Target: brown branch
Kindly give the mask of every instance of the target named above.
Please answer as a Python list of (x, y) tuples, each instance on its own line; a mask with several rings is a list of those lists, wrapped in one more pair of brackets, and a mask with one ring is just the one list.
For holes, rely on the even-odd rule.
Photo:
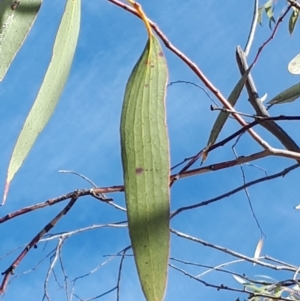
[(291, 5), (289, 5), (285, 12), (279, 17), (278, 21), (277, 21), (272, 33), (268, 39), (260, 46), (258, 50), (254, 60), (252, 64), (255, 64), (257, 61), (260, 54), (264, 48), (274, 37), (276, 33), (280, 23), (281, 23), (291, 8)]
[(175, 179), (179, 179), (211, 172), (235, 166), (242, 164), (260, 159), (270, 155), (268, 151), (264, 150), (264, 151), (252, 154), (248, 156), (242, 156), (232, 160), (221, 162), (198, 168), (186, 171), (182, 173), (171, 175), (171, 180)]
[[(22, 215), (29, 212), (49, 206), (51, 206), (65, 200), (73, 198), (75, 195), (79, 198), (83, 196), (91, 196), (95, 197), (98, 194), (118, 192), (120, 192), (124, 191), (124, 187), (122, 186), (111, 186), (113, 187), (109, 187), (90, 189), (84, 189), (71, 192), (64, 195), (56, 198), (54, 199), (50, 199), (42, 203), (37, 204), (23, 208), (20, 209), (14, 212), (8, 214), (1, 218), (0, 219), (0, 224), (15, 217)], [(103, 201), (105, 201), (100, 197), (99, 199)], [(109, 200), (104, 200), (109, 203), (110, 198)]]
[[(217, 143), (201, 150), (194, 156), (190, 159), (188, 163), (176, 174), (171, 176), (170, 185), (173, 185), (175, 181), (183, 177), (194, 175), (196, 172), (197, 174), (201, 173), (201, 168), (190, 171), (187, 170), (201, 157), (204, 152), (207, 154), (213, 150), (219, 147), (224, 145), (233, 139), (244, 133), (247, 129), (257, 125), (258, 124), (266, 122), (272, 120), (276, 121), (287, 120), (300, 120), (300, 116), (279, 116), (275, 117), (261, 117), (244, 127)], [(259, 158), (269, 155), (273, 155), (287, 157), (291, 158), (298, 157), (300, 158), (300, 153), (290, 152), (285, 151), (272, 148), (268, 149), (256, 154), (261, 154)], [(227, 163), (220, 163), (225, 166), (220, 168), (218, 169), (229, 167), (230, 165), (226, 166), (228, 164)], [(232, 161), (228, 161), (229, 164), (237, 165)], [(244, 161), (243, 163), (248, 162)], [(241, 159), (242, 157), (238, 158)]]
[[(149, 23), (153, 29), (160, 38), (166, 47), (182, 60), (197, 76), (213, 94), (217, 97), (224, 107), (233, 111), (235, 110), (228, 101), (221, 93), (209, 80), (193, 61), (192, 61), (185, 55), (174, 46), (167, 38), (164, 34), (154, 22), (148, 19)], [(249, 128), (247, 130), (254, 140), (265, 149), (269, 149), (270, 148), (269, 144), (265, 141), (255, 132)], [(139, 17), (140, 17), (134, 9), (118, 0), (106, 0)], [(241, 126), (245, 127), (247, 124), (245, 120), (239, 115), (233, 112), (233, 117), (239, 122)]]
[(43, 236), (45, 234), (50, 231), (61, 218), (68, 213), (68, 212), (72, 207), (78, 198), (78, 195), (74, 195), (71, 200), (63, 210), (53, 219), (35, 236), (14, 261), (2, 274), (4, 277), (2, 283), (0, 287), (0, 294), (1, 294), (5, 291), (10, 275), (12, 275), (19, 264), (29, 251), (31, 249), (36, 246), (36, 245)]
[[(285, 120), (300, 120), (300, 116), (279, 116), (275, 117), (263, 117), (250, 123), (226, 138), (206, 149), (204, 149), (190, 159), (186, 166), (178, 173), (171, 176), (170, 179), (171, 185), (178, 179), (199, 174), (226, 168), (262, 158), (269, 155), (273, 155), (287, 157), (292, 157), (300, 154), (294, 154), (290, 152), (285, 152), (282, 150), (276, 150), (270, 151), (266, 150), (249, 156), (240, 157), (234, 160), (219, 163), (188, 171), (188, 170), (201, 156), (204, 150), (208, 153), (217, 148), (224, 145), (250, 128), (258, 124), (272, 120), (276, 121)], [(44, 202), (23, 208), (8, 214), (0, 218), (0, 224), (16, 217), (32, 211), (56, 204), (67, 199), (72, 199), (75, 195), (78, 199), (83, 196), (92, 196), (113, 206), (116, 208), (124, 211), (125, 209), (115, 204), (108, 199), (106, 200), (101, 197), (97, 197), (98, 194), (120, 192), (124, 191), (124, 185), (119, 185), (117, 186), (89, 189), (83, 189), (71, 192), (53, 199), (50, 199)]]

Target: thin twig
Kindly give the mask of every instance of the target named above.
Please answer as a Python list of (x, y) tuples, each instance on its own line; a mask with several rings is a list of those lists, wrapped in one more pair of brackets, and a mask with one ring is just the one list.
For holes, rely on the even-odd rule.
[(292, 268), (288, 266), (284, 266), (274, 265), (264, 262), (260, 261), (259, 259), (255, 259), (251, 257), (249, 257), (245, 255), (234, 251), (224, 247), (213, 244), (203, 240), (184, 233), (178, 231), (171, 228), (170, 231), (175, 234), (179, 237), (198, 243), (202, 244), (204, 246), (209, 247), (230, 255), (237, 258), (243, 259), (251, 263), (255, 263), (262, 266), (272, 269), (277, 270), (281, 270), (295, 272), (297, 269)]
[(109, 227), (116, 228), (123, 228), (127, 227), (127, 222), (125, 221), (120, 221), (122, 222), (110, 223), (97, 225), (93, 225), (86, 227), (63, 233), (56, 234), (52, 234), (41, 239), (40, 238), (40, 242), (46, 242), (52, 240), (54, 240), (61, 237), (65, 237), (67, 238), (73, 235), (77, 235), (77, 234), (92, 230), (96, 229)]
[(283, 14), (281, 15), (276, 23), (271, 35), (270, 36), (259, 48), (255, 57), (252, 64), (255, 64), (257, 61), (260, 54), (265, 47), (274, 37), (276, 33), (280, 23), (281, 23), (291, 8), (293, 6), (289, 5)]
[[(261, 236), (266, 237), (260, 225), (256, 215), (254, 211), (250, 197), (249, 191), (248, 190), (246, 186), (244, 189), (245, 193), (250, 209), (250, 210), (258, 228), (261, 234)], [(244, 186), (246, 183), (246, 178), (242, 163), (241, 165), (240, 163), (239, 165), (241, 172)], [(232, 148), (234, 154), (236, 158), (237, 160), (238, 158), (235, 148), (235, 143)]]
[(234, 113), (238, 114), (242, 116), (253, 118), (255, 119), (258, 118), (258, 119), (262, 117), (260, 116), (259, 116), (251, 114), (244, 113), (242, 112), (229, 110), (225, 108), (221, 108), (217, 107), (211, 105), (210, 108), (211, 111), (221, 111), (227, 113)]
[(194, 280), (195, 280), (198, 282), (199, 282), (208, 287), (214, 288), (218, 290), (226, 290), (238, 292), (244, 293), (248, 293), (246, 291), (241, 289), (237, 289), (230, 287), (222, 285), (217, 285), (210, 283), (207, 282), (196, 277), (184, 270), (179, 268), (172, 264), (169, 264), (170, 267), (180, 272)]
[(72, 207), (78, 198), (78, 195), (74, 195), (71, 200), (63, 210), (53, 219), (34, 237), (21, 253), (14, 261), (2, 274), (4, 277), (2, 283), (0, 287), (0, 294), (1, 294), (5, 291), (7, 283), (11, 274), (13, 274), (15, 270), (22, 260), (30, 250), (32, 248), (36, 246), (36, 245), (43, 236), (45, 234), (51, 230), (62, 217), (68, 213), (68, 212)]
[(170, 87), (175, 84), (182, 83), (189, 84), (194, 86), (202, 90), (211, 101), (217, 106), (217, 105), (216, 101), (212, 98), (206, 90), (207, 89), (205, 89), (199, 85), (193, 82), (180, 80), (175, 81), (171, 82), (167, 85), (167, 87), (171, 86)]
[(123, 250), (122, 255), (120, 262), (118, 273), (117, 283), (116, 287), (117, 285), (117, 301), (121, 300), (120, 299), (120, 285), (122, 269), (123, 264), (127, 250), (131, 249), (130, 248), (130, 246), (128, 247), (127, 248)]
[(61, 246), (62, 246), (65, 239), (64, 238), (60, 238), (56, 247), (56, 250), (50, 265), (48, 270), (47, 273), (44, 283), (44, 295), (42, 299), (43, 301), (45, 298), (49, 301), (51, 301), (50, 297), (47, 290), (48, 284), (50, 277), (55, 265), (59, 258), (59, 255), (61, 251)]
[(102, 298), (104, 296), (105, 296), (114, 291), (118, 288), (116, 287), (111, 288), (113, 289), (108, 290), (105, 292), (101, 294), (91, 298), (84, 300), (85, 301), (90, 301)]
[(95, 183), (87, 177), (82, 174), (79, 173), (74, 171), (68, 170), (58, 170), (59, 173), (68, 173), (73, 174), (80, 177), (89, 183), (95, 188), (97, 187)]
[[(89, 183), (95, 188), (97, 188), (97, 185), (91, 180), (87, 177), (82, 174), (79, 173), (74, 171), (68, 170), (60, 170), (57, 172), (64, 173), (70, 173), (78, 176), (85, 180)], [(102, 200), (106, 201), (107, 199), (107, 198), (103, 193), (99, 193), (99, 196), (98, 197)], [(112, 201), (112, 199), (109, 200)]]
[(275, 174), (264, 177), (262, 177), (253, 181), (251, 181), (232, 190), (219, 196), (213, 198), (196, 204), (187, 206), (181, 207), (176, 210), (171, 214), (171, 218), (175, 217), (177, 215), (181, 212), (188, 210), (194, 209), (199, 207), (208, 205), (214, 202), (221, 200), (234, 194), (242, 190), (246, 187), (249, 187), (259, 183), (274, 179), (279, 177), (283, 177), (288, 173), (293, 170), (299, 167), (299, 164), (295, 164)]

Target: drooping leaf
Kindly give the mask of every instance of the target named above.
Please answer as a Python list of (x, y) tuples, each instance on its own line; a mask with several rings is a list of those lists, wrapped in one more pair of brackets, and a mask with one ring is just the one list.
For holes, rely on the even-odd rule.
[(272, 23), (275, 23), (275, 19), (273, 14), (274, 12), (274, 5), (273, 0), (268, 0), (258, 11), (258, 21), (262, 26), (262, 10), (264, 10), (269, 20), (269, 28), (272, 29)]
[(275, 23), (275, 19), (273, 14), (274, 10), (273, 5), (273, 1), (268, 1), (264, 6), (266, 14), (269, 19), (269, 26), (271, 30), (272, 26), (272, 23)]
[(272, 24), (273, 24), (277, 23), (275, 22), (275, 18), (272, 16), (269, 20), (269, 27), (272, 31)]
[(269, 0), (262, 6), (266, 9), (269, 9), (273, 7), (274, 0)]
[(267, 103), (272, 105), (275, 104), (279, 104), (289, 102), (291, 102), (297, 99), (300, 95), (300, 83), (298, 83), (280, 93), (270, 100), (270, 101)]
[(300, 74), (300, 54), (299, 54), (293, 58), (289, 63), (288, 66), (288, 70), (291, 74), (295, 74), (296, 75)]
[(299, 10), (296, 8), (292, 7), (293, 10), (290, 16), (289, 23), (289, 32), (291, 36), (294, 31), (295, 27), (298, 20), (299, 14)]
[[(263, 245), (263, 238), (261, 238), (258, 243), (256, 247), (254, 255), (254, 259), (258, 259), (260, 256)], [(256, 265), (256, 263), (252, 264), (255, 265)]]
[(166, 125), (165, 100), (167, 77), (167, 68), (165, 58), (159, 43), (153, 35), (148, 41), (142, 54), (131, 74), (126, 87), (122, 111), (120, 131), (121, 137), (122, 160), (129, 231), (135, 260), (142, 288), (147, 301), (159, 301), (163, 300), (166, 285), (169, 249), (169, 149)]
[(249, 284), (249, 281), (243, 278), (233, 274), (234, 275), (232, 275), (234, 279), (238, 282), (243, 285)]
[(53, 49), (52, 58), (35, 101), (26, 119), (13, 151), (9, 166), (4, 194), (3, 203), (4, 205), (10, 183), (16, 173), (27, 156), (36, 139), (49, 120), (57, 104), (69, 74), (75, 51), (80, 27), (80, 0), (68, 0), (66, 4), (65, 10), (58, 30)]
[(258, 22), (262, 27), (262, 19), (263, 9), (265, 8), (261, 7), (258, 9), (257, 23)]
[(10, 65), (30, 30), (35, 20), (40, 7), (43, 0), (24, 0), (18, 1), (6, 0), (2, 0), (0, 3), (0, 82), (3, 79)]
[[(226, 121), (230, 114), (231, 113), (221, 111), (218, 116), (214, 124), (209, 137), (207, 145), (209, 146), (214, 144), (224, 125)], [(228, 102), (234, 107), (241, 93), (250, 71), (252, 68), (252, 64), (245, 72), (241, 78), (239, 80), (230, 94), (228, 98)]]

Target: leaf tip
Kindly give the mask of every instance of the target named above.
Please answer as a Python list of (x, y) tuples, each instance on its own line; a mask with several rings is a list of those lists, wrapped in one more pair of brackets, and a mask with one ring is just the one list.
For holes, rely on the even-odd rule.
[(9, 189), (10, 183), (10, 181), (6, 181), (4, 192), (2, 201), (1, 206), (3, 206), (5, 204)]
[[(254, 259), (259, 259), (263, 246), (263, 236), (259, 241), (256, 247), (255, 253), (254, 255)], [(253, 263), (254, 267), (256, 264), (257, 263)]]

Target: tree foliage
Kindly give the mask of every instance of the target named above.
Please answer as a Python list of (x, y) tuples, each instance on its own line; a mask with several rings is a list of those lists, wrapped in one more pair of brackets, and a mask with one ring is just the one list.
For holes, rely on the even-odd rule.
[[(44, 228), (36, 233), (20, 253), (4, 271), (0, 291), (4, 297), (13, 276), (28, 253), (48, 239), (58, 223), (82, 197), (89, 196), (126, 213), (128, 221), (119, 221), (97, 227), (128, 227), (130, 244), (113, 256), (121, 258), (116, 275), (117, 283), (115, 287), (88, 300), (96, 300), (116, 290), (119, 301), (122, 275), (122, 268), (131, 248), (137, 270), (140, 284), (146, 300), (151, 301), (164, 300), (169, 277), (168, 270), (173, 269), (198, 282), (202, 289), (203, 285), (221, 290), (236, 292), (238, 297), (253, 300), (299, 300), (298, 267), (267, 256), (262, 256), (265, 235), (251, 203), (247, 189), (254, 185), (283, 176), (299, 167), (300, 153), (298, 143), (277, 123), (282, 120), (300, 120), (300, 116), (270, 116), (269, 110), (271, 106), (295, 101), (300, 95), (300, 83), (290, 86), (269, 99), (267, 95), (259, 97), (251, 74), (260, 61), (265, 48), (270, 46), (282, 22), (288, 24), (288, 34), (294, 34), (298, 18), (300, 3), (294, 0), (287, 0), (284, 5), (273, 0), (268, 1), (259, 7), (257, 0), (253, 1), (253, 18), (244, 50), (237, 44), (236, 59), (240, 74), (227, 99), (195, 63), (172, 44), (156, 24), (150, 20), (139, 4), (131, 0), (126, 3), (115, 0), (107, 0), (117, 8), (143, 21), (147, 43), (126, 82), (120, 121), (120, 145), (124, 184), (100, 188), (80, 172), (71, 172), (91, 183), (93, 188), (76, 190), (35, 205), (21, 208), (0, 218), (1, 223), (42, 208), (68, 200), (68, 204), (53, 218), (48, 220)], [(80, 35), (81, 11), (85, 4), (78, 0), (67, 0), (53, 46), (51, 59), (36, 98), (27, 116), (12, 153), (8, 168), (3, 200), (3, 206), (8, 198), (10, 184), (54, 112), (67, 82)], [(207, 136), (209, 140), (193, 155), (170, 168), (172, 150), (169, 146), (166, 97), (168, 90), (168, 62), (167, 51), (174, 53), (206, 87), (206, 93), (214, 96), (219, 102), (210, 109), (220, 112)], [(251, 257), (187, 233), (176, 230), (169, 223), (184, 212), (214, 203), (241, 191), (245, 191), (261, 236)], [(170, 212), (171, 192), (180, 180), (188, 177), (192, 179), (198, 175), (239, 166), (244, 176), (244, 166), (250, 162), (277, 156), (295, 161), (293, 165), (284, 167), (281, 171), (246, 182), (232, 190), (205, 201), (182, 206)], [(0, 0), (0, 79), (3, 80), (32, 27), (41, 5), (41, 1), (35, 0), (8, 1)], [(229, 269), (235, 262), (228, 261), (218, 266), (188, 261), (170, 256), (171, 249), (170, 232), (174, 236), (200, 244), (222, 253), (231, 255), (238, 261), (246, 262), (269, 269), (282, 270), (292, 273), (282, 280), (276, 280), (267, 275), (248, 277), (242, 272), (237, 272)], [(53, 236), (58, 242), (51, 254), (51, 263), (44, 282), (44, 298), (50, 300), (49, 278), (51, 274), (55, 275), (55, 266), (59, 260), (65, 283), (63, 288), (69, 301), (72, 297), (84, 300), (68, 288), (68, 281), (60, 254), (66, 240), (74, 234), (93, 229), (95, 225), (91, 225), (88, 229), (80, 229)], [(223, 146), (233, 141), (236, 146), (245, 135), (250, 136), (255, 145), (255, 151), (238, 156), (230, 160), (223, 160), (221, 155), (217, 163), (205, 165), (209, 154), (222, 150)], [(270, 28), (269, 36), (260, 46), (256, 52), (252, 50), (258, 24), (263, 25), (266, 17)], [(218, 271), (232, 276), (228, 283), (216, 284), (212, 281), (202, 279), (205, 274)], [(243, 92), (247, 93), (251, 105), (256, 114), (240, 112), (236, 109), (237, 102), (242, 98)], [(287, 66), (290, 73), (300, 75), (300, 56), (296, 55)], [(238, 129), (221, 139), (225, 127), (231, 119), (240, 124)], [(124, 192), (126, 209), (107, 195), (115, 192)], [(206, 267), (206, 271), (196, 276), (183, 266)], [(273, 139), (267, 139), (256, 129), (260, 126), (267, 130)], [(284, 148), (272, 146), (274, 140), (279, 141)], [(199, 83), (183, 82), (199, 87)], [(250, 60), (250, 50), (255, 56)], [(263, 98), (268, 98), (266, 107)], [(77, 278), (72, 283), (74, 288)], [(198, 168), (195, 163), (202, 164)], [(206, 221), (201, 220), (200, 225)]]

